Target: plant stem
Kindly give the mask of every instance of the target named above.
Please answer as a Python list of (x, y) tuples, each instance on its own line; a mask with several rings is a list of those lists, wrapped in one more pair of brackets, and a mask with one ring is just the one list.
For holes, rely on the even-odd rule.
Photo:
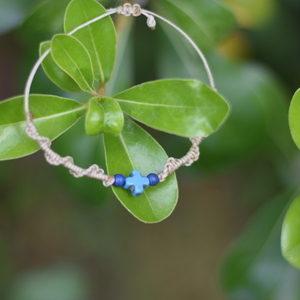
[(101, 83), (98, 90), (98, 96), (101, 98), (106, 96), (106, 87), (104, 83)]

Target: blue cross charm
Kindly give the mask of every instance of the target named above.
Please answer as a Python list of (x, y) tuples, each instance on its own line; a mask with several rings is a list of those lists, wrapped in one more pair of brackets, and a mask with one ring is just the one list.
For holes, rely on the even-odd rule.
[(125, 189), (129, 189), (132, 193), (133, 196), (137, 197), (141, 195), (144, 191), (150, 184), (150, 180), (146, 177), (142, 177), (139, 171), (137, 170), (135, 170), (131, 172), (131, 174), (126, 179), (126, 181), (124, 187)]

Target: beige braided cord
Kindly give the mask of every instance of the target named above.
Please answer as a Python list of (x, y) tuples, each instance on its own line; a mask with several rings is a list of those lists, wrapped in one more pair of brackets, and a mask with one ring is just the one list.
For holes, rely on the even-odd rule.
[(69, 156), (62, 157), (51, 149), (51, 141), (49, 138), (41, 136), (38, 132), (34, 124), (31, 115), (30, 117), (31, 121), (29, 123), (26, 130), (27, 133), (30, 137), (38, 142), (42, 150), (44, 151), (47, 162), (52, 165), (57, 166), (61, 165), (65, 167), (70, 170), (70, 172), (73, 176), (77, 178), (84, 177), (88, 177), (96, 179), (103, 181), (103, 185), (106, 187), (113, 185), (115, 180), (113, 176), (106, 175), (103, 169), (102, 169), (97, 165), (95, 164), (86, 169), (80, 167), (75, 164), (73, 158)]
[[(103, 186), (108, 187), (114, 184), (115, 180), (114, 176), (107, 175), (104, 170), (95, 164), (86, 169), (80, 167), (75, 164), (73, 158), (69, 156), (62, 157), (51, 149), (51, 141), (48, 137), (44, 137), (40, 135), (34, 123), (34, 119), (29, 107), (29, 98), (31, 86), (36, 73), (43, 61), (50, 52), (50, 50), (48, 50), (40, 57), (34, 66), (30, 74), (25, 87), (24, 103), (27, 125), (26, 132), (28, 136), (37, 141), (44, 152), (47, 162), (52, 165), (57, 166), (61, 165), (68, 169), (73, 176), (77, 178), (84, 177), (89, 177), (103, 181)], [(169, 24), (184, 36), (197, 52), (203, 62), (208, 75), (211, 87), (215, 89), (213, 77), (211, 71), (205, 58), (201, 51), (191, 39), (188, 35), (187, 35), (179, 28), (168, 20), (158, 15), (143, 9), (137, 4), (132, 5), (127, 3), (114, 9), (110, 9), (104, 14), (79, 26), (67, 35), (71, 35), (79, 30), (99, 20), (115, 13), (117, 13), (128, 17), (131, 16), (137, 17), (143, 15), (147, 17), (147, 26), (154, 30), (156, 23), (154, 16), (159, 18)], [(183, 166), (189, 166), (199, 159), (200, 153), (199, 146), (205, 137), (198, 137), (196, 138), (191, 138), (192, 145), (187, 154), (181, 158), (177, 159), (173, 157), (169, 158), (162, 172), (158, 175), (161, 182), (165, 181), (167, 177)]]
[(170, 157), (164, 167), (164, 170), (158, 175), (161, 182), (165, 181), (166, 178), (173, 173), (183, 166), (190, 166), (199, 159), (200, 155), (200, 151), (199, 146), (201, 143), (206, 137), (201, 137), (197, 138), (192, 138), (189, 140), (193, 143), (187, 154), (181, 158), (177, 159), (177, 158)]

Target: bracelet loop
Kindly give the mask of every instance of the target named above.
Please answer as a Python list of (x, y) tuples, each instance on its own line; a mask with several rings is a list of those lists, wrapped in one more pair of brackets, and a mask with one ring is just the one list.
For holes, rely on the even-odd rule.
[[(32, 83), (38, 69), (51, 50), (49, 49), (38, 59), (31, 71), (25, 87), (24, 100), (24, 108), (26, 117), (27, 125), (26, 131), (29, 137), (37, 141), (42, 149), (45, 153), (45, 158), (49, 164), (57, 166), (61, 165), (67, 168), (73, 176), (77, 178), (85, 176), (103, 181), (103, 185), (106, 187), (114, 185), (119, 186), (120, 182), (120, 177), (107, 175), (104, 170), (95, 164), (86, 169), (80, 167), (75, 164), (73, 158), (69, 156), (62, 157), (51, 149), (51, 140), (47, 137), (41, 136), (33, 122), (33, 116), (29, 108), (29, 96)], [(128, 17), (131, 16), (137, 17), (143, 15), (147, 17), (147, 25), (154, 30), (156, 23), (155, 17), (165, 22), (170, 25), (180, 33), (193, 47), (198, 54), (202, 61), (208, 76), (211, 88), (215, 90), (214, 79), (206, 59), (201, 51), (189, 36), (172, 22), (153, 12), (143, 9), (137, 4), (132, 5), (127, 3), (117, 8), (109, 9), (106, 13), (79, 26), (69, 33), (70, 36), (79, 30), (95, 22), (113, 14), (117, 13)], [(149, 173), (148, 177), (141, 177), (138, 171), (133, 171), (129, 181), (136, 176), (135, 180), (139, 182), (144, 182), (144, 186), (153, 185), (163, 181), (182, 166), (189, 166), (194, 162), (198, 160), (200, 155), (199, 146), (205, 137), (196, 137), (190, 139), (192, 145), (187, 154), (181, 158), (177, 159), (173, 157), (169, 158), (163, 170), (159, 175)], [(132, 189), (130, 185), (124, 182), (124, 188)], [(134, 196), (141, 194), (136, 191), (132, 191)], [(118, 182), (115, 181), (118, 177)]]

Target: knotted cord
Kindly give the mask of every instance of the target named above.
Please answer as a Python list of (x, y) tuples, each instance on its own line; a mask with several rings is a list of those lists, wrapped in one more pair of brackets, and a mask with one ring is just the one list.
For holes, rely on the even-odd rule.
[[(85, 176), (103, 181), (103, 185), (107, 187), (113, 185), (115, 181), (114, 176), (107, 175), (104, 170), (95, 164), (86, 169), (80, 167), (75, 164), (73, 158), (69, 156), (62, 157), (51, 149), (51, 141), (48, 137), (44, 137), (40, 135), (34, 123), (34, 118), (29, 108), (29, 96), (32, 83), (38, 69), (45, 58), (49, 55), (51, 50), (49, 49), (38, 59), (31, 71), (25, 87), (24, 102), (24, 110), (25, 110), (27, 126), (26, 131), (29, 137), (37, 141), (44, 152), (47, 162), (52, 165), (57, 166), (61, 165), (69, 169), (71, 174), (77, 178)], [(137, 4), (132, 5), (128, 3), (116, 8), (108, 9), (106, 13), (91, 20), (79, 26), (67, 34), (70, 36), (81, 29), (91, 24), (116, 13), (127, 17), (132, 16), (137, 17), (143, 15), (147, 18), (147, 26), (152, 29), (155, 29), (156, 25), (155, 17), (165, 22), (170, 25), (183, 35), (187, 41), (191, 44), (198, 54), (202, 61), (208, 76), (211, 88), (215, 90), (215, 86), (213, 76), (207, 61), (201, 51), (189, 36), (172, 22), (153, 12), (143, 9)], [(192, 145), (187, 154), (181, 158), (177, 159), (173, 157), (169, 158), (162, 172), (158, 175), (161, 182), (165, 181), (166, 178), (177, 170), (182, 166), (190, 166), (191, 164), (199, 159), (200, 153), (199, 146), (205, 137), (196, 137), (190, 139)]]

